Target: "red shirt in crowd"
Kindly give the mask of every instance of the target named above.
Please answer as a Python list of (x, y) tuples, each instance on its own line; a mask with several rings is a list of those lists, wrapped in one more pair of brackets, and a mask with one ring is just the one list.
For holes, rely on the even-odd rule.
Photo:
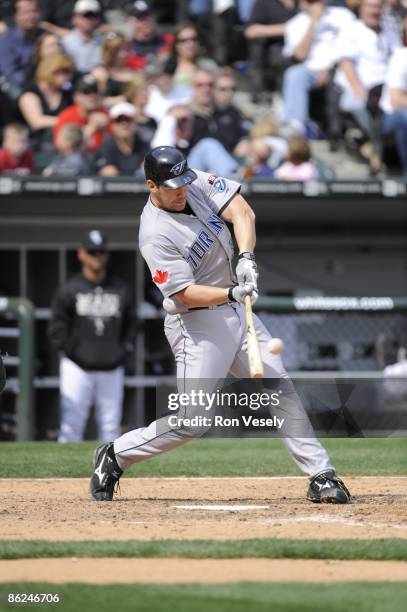
[(18, 161), (6, 148), (0, 148), (0, 174), (7, 173), (22, 174), (33, 174), (35, 170), (34, 165), (32, 152), (30, 150), (26, 150)]
[(174, 36), (171, 34), (157, 34), (152, 40), (141, 43), (134, 40), (129, 43), (129, 54), (127, 62), (128, 67), (134, 70), (144, 70), (149, 62), (151, 62), (153, 58), (163, 55), (169, 55), (173, 46)]
[[(88, 118), (83, 116), (78, 105), (71, 105), (58, 115), (57, 122), (53, 130), (53, 136), (54, 144), (55, 146), (56, 137), (62, 126), (68, 124), (74, 124), (85, 127), (88, 122)], [(101, 146), (105, 136), (105, 130), (96, 130), (92, 135), (91, 139), (88, 146), (88, 150), (94, 151), (98, 150)], [(95, 112), (107, 113), (105, 109), (97, 109)]]

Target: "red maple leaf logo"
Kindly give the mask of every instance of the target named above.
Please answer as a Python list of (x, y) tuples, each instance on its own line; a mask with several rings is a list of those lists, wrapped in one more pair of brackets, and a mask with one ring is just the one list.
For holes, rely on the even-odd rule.
[(164, 271), (157, 269), (154, 273), (153, 279), (155, 283), (160, 284), (161, 284), (165, 283), (168, 279), (169, 275), (168, 271)]

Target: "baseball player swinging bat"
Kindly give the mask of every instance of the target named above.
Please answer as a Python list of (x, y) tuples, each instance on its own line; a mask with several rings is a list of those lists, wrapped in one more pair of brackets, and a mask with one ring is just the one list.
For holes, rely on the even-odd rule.
[(249, 295), (245, 297), (245, 306), (247, 329), (247, 348), (249, 365), (250, 375), (251, 378), (256, 379), (264, 378), (264, 371), (258, 340), (253, 321), (251, 300)]
[[(229, 372), (240, 378), (260, 378), (259, 385), (263, 386), (263, 378), (286, 378), (291, 417), (305, 422), (302, 437), (281, 435), (296, 464), (311, 478), (306, 498), (313, 502), (348, 503), (351, 497), (342, 481), (338, 479), (326, 451), (317, 439), (299, 398), (291, 386), (281, 359), (272, 357), (282, 351), (282, 341), (272, 337), (260, 320), (252, 313), (251, 305), (257, 298), (257, 268), (254, 255), (255, 239), (254, 213), (239, 191), (241, 186), (235, 181), (190, 168), (184, 153), (174, 147), (160, 146), (149, 152), (143, 163), (149, 196), (140, 218), (139, 248), (149, 267), (153, 280), (163, 295), (163, 306), (166, 311), (165, 333), (177, 363), (177, 376), (191, 393), (195, 388), (197, 379), (225, 379)], [(135, 429), (96, 449), (90, 486), (92, 497), (97, 501), (112, 501), (116, 486), (124, 470), (134, 464), (177, 447), (206, 432), (205, 426), (194, 432), (184, 424), (174, 429), (160, 419), (145, 426)], [(233, 255), (232, 237), (226, 223), (232, 223), (239, 252), (235, 275), (232, 268)], [(247, 342), (241, 348), (247, 332)]]

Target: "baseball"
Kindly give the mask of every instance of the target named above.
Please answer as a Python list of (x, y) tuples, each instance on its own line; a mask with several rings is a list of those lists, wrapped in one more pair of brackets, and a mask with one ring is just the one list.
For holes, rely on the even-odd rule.
[(281, 353), (284, 349), (284, 345), (283, 341), (279, 338), (272, 338), (268, 343), (268, 349), (272, 354), (276, 355)]

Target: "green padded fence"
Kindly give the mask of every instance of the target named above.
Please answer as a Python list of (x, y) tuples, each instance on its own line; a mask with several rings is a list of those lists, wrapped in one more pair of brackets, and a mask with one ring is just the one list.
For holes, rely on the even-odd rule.
[(34, 364), (34, 311), (33, 304), (28, 300), (24, 298), (0, 298), (0, 315), (10, 313), (16, 318), (19, 329), (18, 354), (19, 361), (18, 372), (18, 391), (16, 408), (17, 428), (17, 440), (22, 441), (33, 440), (34, 408), (34, 394), (33, 390)]

